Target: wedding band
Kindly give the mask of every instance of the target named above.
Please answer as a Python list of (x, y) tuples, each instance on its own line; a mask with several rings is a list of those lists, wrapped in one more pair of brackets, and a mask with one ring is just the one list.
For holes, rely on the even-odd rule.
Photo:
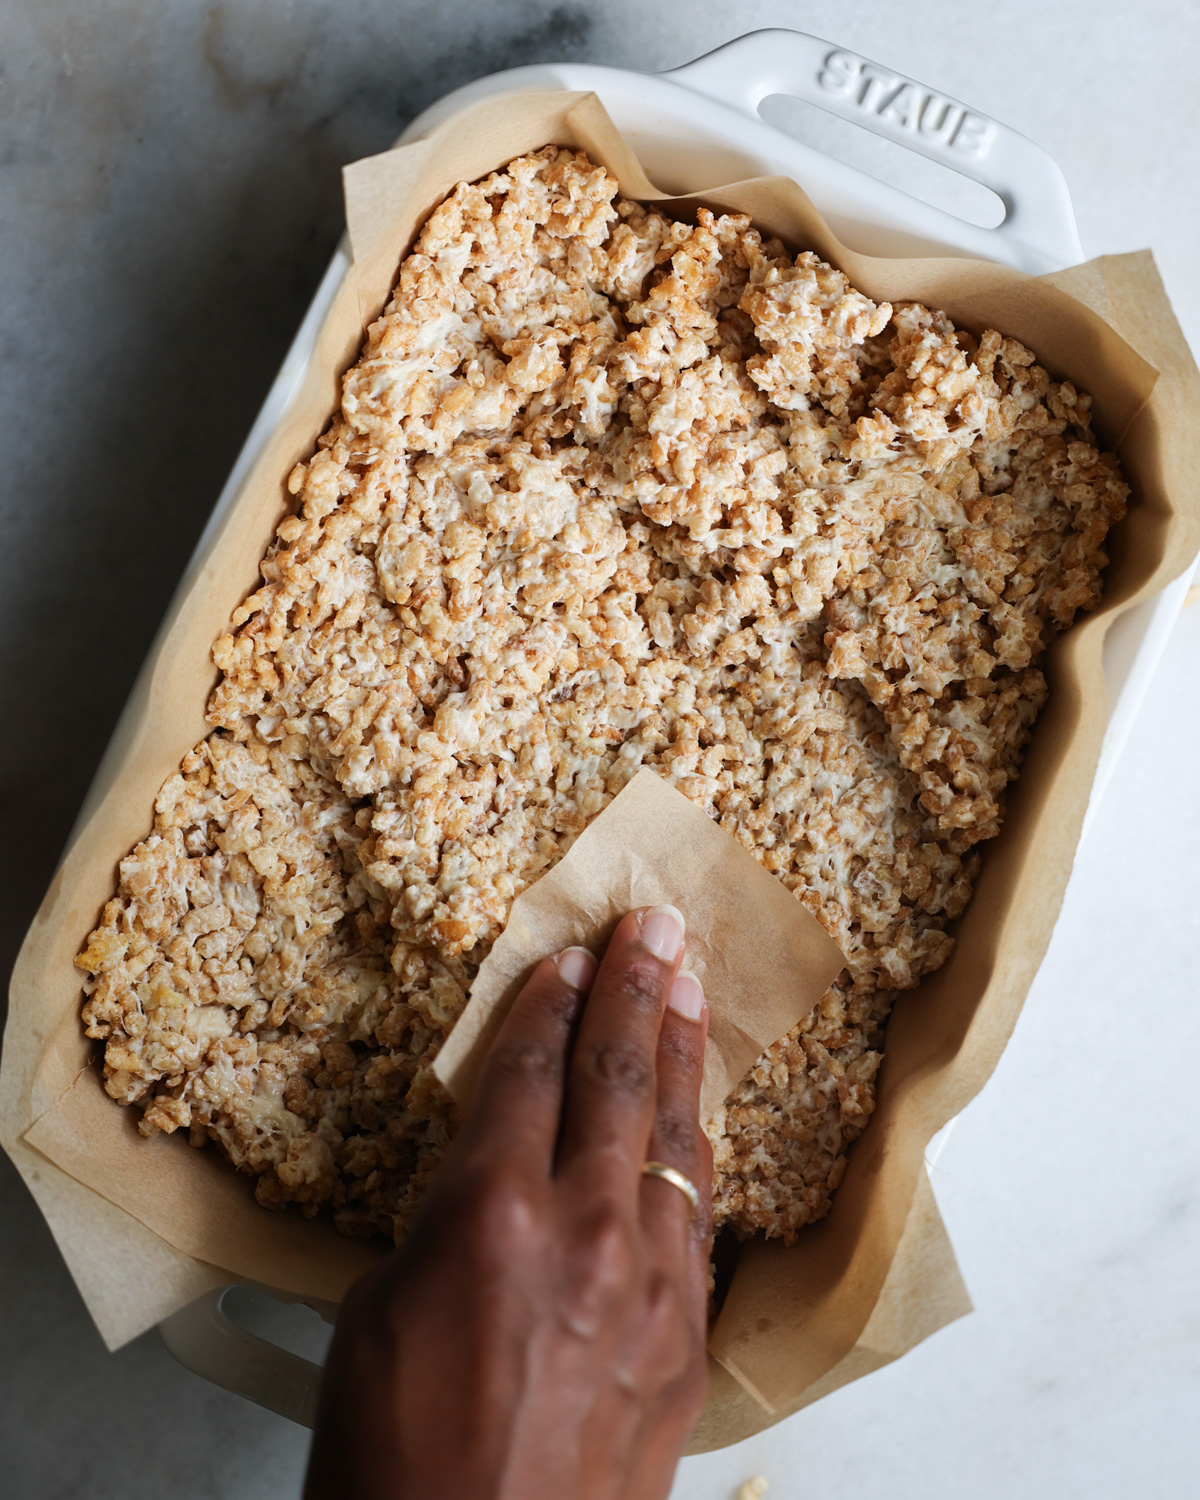
[(670, 1165), (657, 1161), (646, 1161), (641, 1168), (642, 1174), (657, 1177), (669, 1183), (682, 1192), (689, 1202), (693, 1213), (699, 1212), (700, 1200), (697, 1188), (689, 1178)]

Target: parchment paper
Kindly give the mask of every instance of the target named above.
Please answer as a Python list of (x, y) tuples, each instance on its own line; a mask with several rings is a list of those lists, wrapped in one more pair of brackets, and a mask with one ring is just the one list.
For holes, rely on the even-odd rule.
[(1057, 377), (1070, 377), (1093, 395), (1101, 440), (1116, 448), (1135, 496), (1128, 517), (1112, 534), (1104, 606), (1054, 643), (1046, 665), (1052, 692), (948, 964), (895, 1006), (872, 1122), (854, 1149), (830, 1216), (789, 1248), (752, 1240), (745, 1247), (710, 1345), (718, 1359), (694, 1450), (735, 1441), (899, 1352), (969, 1305), (923, 1174), (923, 1149), (934, 1132), (972, 1098), (992, 1071), (1042, 957), (1066, 886), (1106, 721), (1102, 652), (1109, 625), (1185, 571), (1200, 548), (1200, 380), (1148, 252), (1107, 258), (1042, 279), (970, 259), (871, 258), (840, 244), (795, 182), (771, 178), (722, 186), (697, 176), (686, 199), (659, 195), (594, 95), (542, 92), (483, 101), (451, 117), (424, 139), (346, 170), (347, 212), (357, 271), (340, 286), (291, 405), (183, 582), (99, 774), (105, 795), (74, 839), (32, 926), (14, 972), (0, 1081), (0, 1137), (42, 1207), (103, 1336), (116, 1346), (221, 1278), (240, 1277), (333, 1301), (381, 1248), (341, 1239), (321, 1223), (257, 1210), (248, 1180), (177, 1138), (147, 1144), (131, 1136), (130, 1118), (103, 1096), (79, 1022), (80, 984), (72, 959), (114, 888), (117, 861), (150, 830), (154, 795), (187, 750), (207, 732), (202, 710), (216, 677), (209, 649), (258, 578), (258, 562), (290, 501), (283, 482), (296, 461), (308, 457), (339, 399), (340, 382), (422, 221), (447, 190), (546, 142), (582, 147), (617, 176), (626, 195), (656, 200), (683, 218), (701, 201), (719, 210), (741, 209), (796, 248), (815, 248), (874, 298), (921, 298), (977, 334), (989, 325), (1020, 338)]
[(643, 768), (574, 843), (567, 856), (516, 900), (502, 935), (479, 970), (467, 1006), (435, 1062), (434, 1072), (459, 1103), (469, 1100), (482, 1060), (526, 977), (541, 959), (576, 943), (599, 953), (621, 916), (633, 909), (669, 901), (682, 912), (687, 926), (686, 966), (704, 986), (710, 1017), (700, 1106), (701, 1120), (708, 1121), (757, 1057), (809, 1013), (845, 964), (836, 942), (794, 895), (702, 810), (651, 770)]

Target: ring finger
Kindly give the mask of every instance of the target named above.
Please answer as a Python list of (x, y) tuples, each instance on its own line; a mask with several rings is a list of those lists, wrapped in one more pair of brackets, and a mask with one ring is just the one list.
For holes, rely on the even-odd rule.
[(674, 980), (659, 1038), (656, 1061), (657, 1098), (646, 1158), (679, 1172), (696, 1190), (698, 1202), (694, 1209), (687, 1194), (671, 1180), (644, 1175), (640, 1193), (641, 1219), (648, 1243), (668, 1260), (676, 1261), (680, 1247), (685, 1250), (693, 1271), (700, 1277), (702, 1294), (706, 1291), (711, 1232), (711, 1151), (700, 1120), (700, 1094), (709, 1016), (702, 987), (693, 975), (682, 970)]

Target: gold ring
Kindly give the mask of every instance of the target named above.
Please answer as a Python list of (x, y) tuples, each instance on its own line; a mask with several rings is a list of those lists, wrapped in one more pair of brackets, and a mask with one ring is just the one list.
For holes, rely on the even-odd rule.
[(669, 1183), (682, 1192), (689, 1201), (693, 1214), (700, 1210), (700, 1198), (697, 1188), (688, 1177), (670, 1165), (657, 1161), (646, 1161), (641, 1168), (642, 1174), (657, 1177)]

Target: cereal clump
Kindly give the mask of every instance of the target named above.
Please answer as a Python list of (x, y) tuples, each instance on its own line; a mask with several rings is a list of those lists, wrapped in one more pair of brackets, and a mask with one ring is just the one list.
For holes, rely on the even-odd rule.
[(344, 386), (341, 409), (288, 485), (296, 499), (214, 658), (223, 675), (207, 710), (212, 731), (158, 794), (153, 832), (121, 863), (119, 889), (83, 952), (88, 1035), (103, 1040), (108, 1093), (142, 1110), (141, 1131), (186, 1129), (256, 1176), (259, 1202), (329, 1212), (345, 1233), (400, 1236), (454, 1125), (430, 1067), (517, 895), (556, 861), (641, 766), (650, 766), (707, 811), (803, 901), (842, 946), (848, 966), (811, 1017), (761, 1057), (712, 1123), (716, 1221), (785, 1238), (824, 1213), (872, 1107), (884, 1025), (894, 997), (947, 959), (947, 924), (961, 913), (1047, 687), (1037, 664), (1052, 635), (1099, 601), (1105, 536), (1127, 500), (1114, 458), (1097, 452), (1086, 396), (1050, 378), (1023, 346), (991, 330), (976, 339), (923, 305), (874, 303), (809, 251), (794, 257), (739, 216), (699, 211), (694, 225), (618, 197), (616, 181), (580, 153), (549, 147), (451, 193), (429, 219)]

